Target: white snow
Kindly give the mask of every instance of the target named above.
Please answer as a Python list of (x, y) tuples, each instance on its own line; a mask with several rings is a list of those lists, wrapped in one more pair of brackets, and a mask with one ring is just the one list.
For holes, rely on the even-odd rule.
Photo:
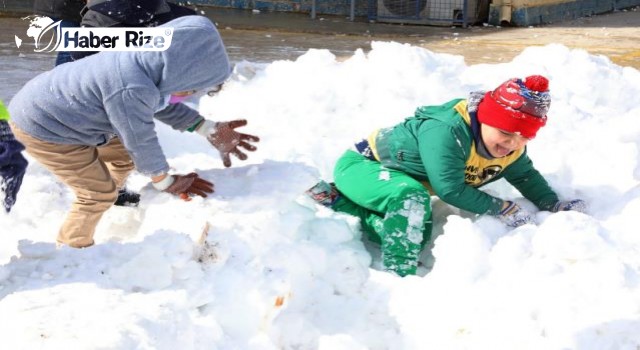
[[(89, 249), (56, 248), (55, 237), (73, 195), (36, 162), (31, 162), (16, 204), (10, 216), (0, 212), (0, 339), (5, 349), (562, 349), (640, 349), (640, 234), (637, 228), (640, 212), (640, 71), (613, 64), (608, 58), (558, 45), (528, 48), (510, 63), (466, 66), (463, 58), (396, 43), (374, 42), (370, 53), (359, 51), (343, 62), (325, 50), (311, 50), (294, 61), (277, 61), (269, 64), (239, 63), (231, 80), (218, 96), (201, 99), (200, 112), (214, 120), (249, 119), (245, 132), (261, 136), (258, 151), (226, 170), (207, 141), (195, 134), (180, 134), (160, 124), (157, 128), (165, 152), (176, 173), (195, 171), (216, 184), (216, 194), (205, 200), (197, 198), (188, 203), (153, 189), (142, 175), (132, 175), (128, 186), (143, 193), (140, 208), (112, 208), (105, 214), (95, 236), (97, 244)], [(493, 217), (475, 217), (434, 199), (434, 249), (423, 254), (420, 276), (401, 278), (379, 271), (379, 248), (364, 241), (356, 219), (315, 205), (300, 195), (320, 178), (331, 180), (334, 162), (353, 142), (367, 136), (374, 128), (392, 125), (411, 115), (417, 106), (442, 103), (473, 91), (491, 89), (511, 77), (524, 77), (533, 73), (549, 76), (552, 100), (548, 123), (528, 146), (530, 157), (563, 199), (583, 198), (590, 204), (589, 212), (536, 213), (537, 224), (509, 230)], [(484, 189), (535, 209), (503, 180)], [(206, 222), (210, 224), (206, 243), (197, 244)]]

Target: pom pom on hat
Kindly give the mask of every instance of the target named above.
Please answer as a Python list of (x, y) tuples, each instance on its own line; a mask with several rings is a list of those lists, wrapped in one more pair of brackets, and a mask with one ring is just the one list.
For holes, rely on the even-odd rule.
[(539, 92), (543, 92), (548, 91), (548, 83), (549, 85), (548, 79), (542, 76), (538, 75), (534, 75), (526, 78), (524, 84), (528, 89)]
[(508, 132), (517, 133), (527, 138), (534, 138), (538, 130), (546, 124), (548, 110), (550, 106), (550, 97), (548, 89), (549, 79), (539, 75), (532, 75), (523, 80), (516, 78), (508, 80), (492, 91), (487, 92), (478, 107), (478, 118), (479, 122)]

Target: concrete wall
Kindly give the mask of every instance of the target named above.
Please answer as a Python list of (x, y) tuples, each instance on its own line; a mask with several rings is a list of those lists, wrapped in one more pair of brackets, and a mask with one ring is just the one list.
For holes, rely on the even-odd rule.
[(34, 0), (0, 0), (0, 14), (22, 14), (26, 15), (33, 14), (32, 12)]
[[(187, 0), (167, 0), (176, 3), (187, 3), (193, 5), (205, 5), (217, 7), (243, 9), (250, 10), (291, 12), (310, 13), (312, 8), (312, 0)], [(316, 10), (318, 14), (343, 15), (348, 16), (350, 13), (351, 0), (316, 0)], [(34, 0), (0, 0), (0, 14), (31, 14)], [(355, 0), (355, 15), (362, 17), (368, 15), (369, 1), (375, 3), (376, 0)]]
[[(262, 11), (278, 11), (293, 12), (310, 13), (312, 8), (313, 0), (191, 0), (190, 3), (242, 9), (254, 9)], [(350, 15), (351, 0), (316, 0), (316, 12), (319, 14)], [(369, 7), (368, 0), (356, 0), (355, 5), (355, 16), (367, 16), (367, 11)]]
[[(489, 15), (485, 20), (494, 25), (498, 25), (504, 22), (517, 26), (526, 26), (550, 23), (613, 11), (640, 5), (640, 0), (493, 0), (488, 10)], [(190, 3), (244, 9), (256, 9), (262, 11), (278, 11), (310, 13), (312, 8), (312, 0), (190, 0)], [(349, 16), (351, 0), (316, 0), (316, 13), (320, 15), (324, 14)], [(377, 0), (355, 0), (354, 16), (375, 19), (377, 10)]]
[[(517, 26), (526, 26), (550, 23), (618, 10), (640, 5), (640, 0), (494, 0), (489, 8), (488, 23), (498, 25), (507, 23)], [(250, 10), (310, 13), (312, 8), (312, 0), (189, 0), (189, 4)], [(316, 14), (350, 16), (351, 0), (316, 0)], [(0, 0), (0, 13), (30, 13), (33, 5), (33, 0)], [(377, 0), (355, 0), (355, 16), (375, 18), (377, 4)], [(175, 0), (179, 4), (181, 0)]]
[(489, 9), (489, 23), (495, 25), (501, 25), (508, 24), (516, 26), (527, 26), (551, 23), (604, 13), (640, 5), (640, 0), (587, 0), (569, 1), (547, 0), (494, 0)]

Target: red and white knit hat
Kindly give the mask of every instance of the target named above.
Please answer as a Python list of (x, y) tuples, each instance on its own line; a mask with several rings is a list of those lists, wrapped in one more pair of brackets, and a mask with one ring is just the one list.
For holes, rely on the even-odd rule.
[(550, 105), (550, 97), (548, 88), (549, 80), (541, 75), (532, 75), (523, 80), (516, 78), (508, 80), (492, 91), (487, 92), (479, 104), (477, 114), (479, 122), (505, 131), (519, 134), (530, 139), (534, 138), (538, 130), (546, 124), (547, 115)]

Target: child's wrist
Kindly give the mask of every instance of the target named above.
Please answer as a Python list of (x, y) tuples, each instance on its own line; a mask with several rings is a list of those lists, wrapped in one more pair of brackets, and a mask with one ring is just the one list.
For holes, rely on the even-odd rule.
[(163, 191), (169, 187), (173, 184), (174, 180), (173, 176), (171, 176), (167, 174), (165, 174), (152, 178), (152, 186), (156, 189), (160, 191)]
[(197, 133), (206, 138), (207, 137), (215, 130), (217, 123), (209, 120), (205, 120), (195, 129), (196, 133)]

